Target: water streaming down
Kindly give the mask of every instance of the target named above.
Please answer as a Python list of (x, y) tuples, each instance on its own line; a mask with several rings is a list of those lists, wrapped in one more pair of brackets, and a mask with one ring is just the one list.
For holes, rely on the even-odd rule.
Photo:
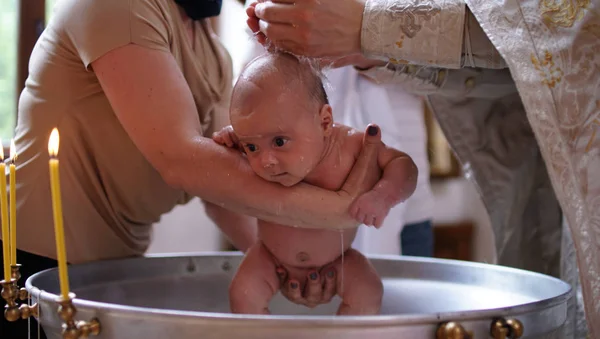
[(341, 264), (340, 281), (341, 289), (338, 294), (340, 295), (340, 298), (343, 294), (344, 290), (344, 235), (344, 231), (340, 229), (341, 243)]
[[(332, 67), (334, 60), (329, 58), (325, 58), (309, 57), (295, 54), (277, 47), (272, 42), (267, 40), (263, 46), (265, 51), (284, 52), (292, 55), (298, 59), (302, 63), (309, 65), (313, 72), (319, 76), (320, 76), (323, 81), (323, 85), (328, 89), (332, 89), (331, 83), (327, 79), (325, 75), (326, 71), (333, 68)], [(249, 38), (257, 43), (258, 43), (258, 35), (262, 32), (256, 32)]]

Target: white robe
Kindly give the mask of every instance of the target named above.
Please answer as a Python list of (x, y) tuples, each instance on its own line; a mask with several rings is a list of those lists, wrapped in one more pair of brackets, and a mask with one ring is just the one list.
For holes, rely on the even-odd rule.
[(410, 155), (418, 167), (419, 177), (416, 191), (409, 200), (391, 209), (381, 228), (361, 226), (352, 247), (364, 254), (376, 254), (397, 255), (401, 254), (400, 233), (404, 225), (432, 219), (433, 199), (429, 185), (429, 166), (426, 149), (427, 137), (423, 114), (424, 109), (422, 100), (401, 90), (395, 85), (377, 84), (359, 74), (352, 66), (343, 68), (328, 70), (326, 74), (325, 86), (333, 111), (334, 121), (364, 131), (368, 124), (377, 123), (382, 130), (382, 140), (389, 146), (394, 147)]

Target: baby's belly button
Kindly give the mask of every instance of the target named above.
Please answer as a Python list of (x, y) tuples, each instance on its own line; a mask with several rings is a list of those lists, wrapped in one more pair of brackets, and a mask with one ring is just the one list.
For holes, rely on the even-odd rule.
[(274, 253), (277, 258), (284, 264), (297, 267), (308, 268), (318, 268), (326, 265), (335, 260), (341, 253), (337, 254), (311, 251), (304, 251), (300, 250), (294, 251), (287, 251), (284, 249), (279, 253)]
[(301, 251), (303, 252), (298, 252), (296, 255), (296, 261), (300, 263), (305, 263), (310, 261), (310, 255), (306, 252), (305, 252)]

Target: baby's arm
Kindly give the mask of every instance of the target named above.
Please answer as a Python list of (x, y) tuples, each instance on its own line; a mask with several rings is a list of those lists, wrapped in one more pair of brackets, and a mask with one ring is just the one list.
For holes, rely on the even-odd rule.
[(373, 188), (355, 200), (350, 209), (351, 214), (358, 221), (366, 225), (372, 225), (379, 228), (391, 208), (410, 197), (416, 188), (416, 180), (411, 180), (418, 175), (417, 167), (410, 156), (393, 148), (388, 147), (381, 142), (378, 155), (378, 165), (383, 171), (382, 176)]
[(382, 143), (378, 155), (378, 163), (383, 172), (382, 177), (372, 189), (383, 194), (384, 199), (393, 206), (403, 201), (413, 193), (416, 187), (416, 181), (413, 182), (412, 179), (418, 176), (418, 170), (415, 163), (410, 156), (405, 153), (389, 147)]
[(242, 150), (239, 144), (239, 140), (233, 129), (231, 125), (229, 125), (216, 132), (214, 132), (212, 136), (213, 141), (219, 144), (230, 148), (234, 148)]

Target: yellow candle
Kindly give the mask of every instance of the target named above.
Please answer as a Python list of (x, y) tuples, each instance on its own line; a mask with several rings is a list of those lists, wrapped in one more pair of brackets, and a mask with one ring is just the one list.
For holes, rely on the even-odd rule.
[(10, 238), (11, 260), (11, 265), (17, 265), (16, 256), (16, 252), (17, 248), (16, 241), (16, 172), (14, 163), (16, 159), (16, 148), (13, 140), (11, 140), (10, 151), (10, 156), (11, 162), (9, 166), (10, 180), (9, 194), (10, 208)]
[(49, 163), (53, 212), (55, 228), (55, 235), (59, 273), (61, 294), (64, 300), (68, 298), (69, 289), (69, 285), (67, 269), (66, 252), (64, 238), (64, 234), (60, 188), (59, 171), (59, 162), (57, 157), (59, 145), (59, 135), (58, 131), (55, 127), (51, 133), (48, 145), (48, 149), (50, 157)]
[(0, 203), (1, 218), (2, 222), (3, 257), (4, 279), (6, 281), (10, 281), (11, 277), (10, 260), (10, 248), (8, 215), (8, 211), (6, 191), (6, 179), (4, 159), (4, 152), (0, 142)]

